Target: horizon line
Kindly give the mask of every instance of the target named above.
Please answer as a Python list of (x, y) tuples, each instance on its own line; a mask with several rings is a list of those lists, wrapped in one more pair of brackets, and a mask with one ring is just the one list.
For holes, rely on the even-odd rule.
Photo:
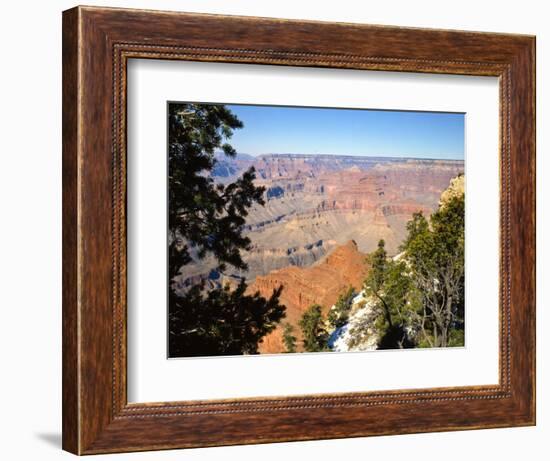
[[(242, 152), (238, 151), (236, 155), (244, 155), (256, 158), (266, 156), (293, 156), (300, 157), (298, 156), (307, 157), (335, 157), (358, 158), (386, 159), (395, 160), (430, 160), (453, 161), (465, 161), (464, 156), (456, 158), (428, 157), (403, 156), (401, 155), (383, 155), (357, 154), (325, 153), (294, 153), (290, 152), (278, 153), (278, 152), (254, 154), (247, 152)], [(219, 150), (214, 152), (217, 154), (224, 154), (223, 150)]]

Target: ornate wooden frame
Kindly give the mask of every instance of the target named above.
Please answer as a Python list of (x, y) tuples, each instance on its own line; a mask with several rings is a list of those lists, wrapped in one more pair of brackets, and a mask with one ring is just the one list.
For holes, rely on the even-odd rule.
[[(379, 26), (86, 7), (79, 7), (63, 12), (63, 448), (73, 453), (84, 454), (405, 433), (531, 425), (535, 423), (535, 40), (533, 36), (416, 29)], [(501, 233), (500, 318), (500, 383), (495, 386), (462, 387), (274, 398), (128, 404), (126, 399), (125, 154), (126, 64), (129, 58), (210, 61), (495, 76), (500, 79)]]

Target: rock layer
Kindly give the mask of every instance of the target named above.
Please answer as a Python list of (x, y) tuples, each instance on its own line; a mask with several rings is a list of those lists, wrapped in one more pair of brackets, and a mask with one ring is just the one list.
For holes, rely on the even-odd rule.
[(217, 262), (208, 258), (184, 266), (176, 283), (183, 288), (199, 280), (208, 280), (212, 284), (244, 276), (250, 284), (258, 277), (288, 266), (310, 267), (339, 245), (353, 239), (362, 253), (372, 252), (380, 239), (384, 239), (390, 255), (396, 253), (406, 231), (406, 224), (414, 212), (419, 211), (429, 214), (437, 207), (441, 192), (446, 189), (451, 179), (464, 171), (463, 161), (391, 158), (331, 155), (309, 155), (275, 154), (256, 157), (239, 153), (235, 159), (220, 157), (213, 174), (215, 180), (226, 183), (233, 181), (252, 165), (257, 171), (257, 185), (265, 186), (265, 206), (257, 206), (251, 209), (243, 231), (251, 239), (252, 249), (242, 254), (249, 267), (247, 272), (230, 271), (224, 278), (212, 271)]

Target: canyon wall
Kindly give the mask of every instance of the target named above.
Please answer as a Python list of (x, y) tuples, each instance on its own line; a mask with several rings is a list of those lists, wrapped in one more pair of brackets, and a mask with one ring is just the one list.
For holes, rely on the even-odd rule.
[(353, 239), (359, 252), (366, 253), (373, 251), (380, 239), (385, 239), (388, 253), (395, 254), (406, 233), (406, 224), (414, 212), (421, 211), (428, 215), (437, 207), (441, 192), (446, 189), (451, 179), (464, 171), (464, 161), (452, 160), (433, 160), (333, 155), (311, 155), (277, 154), (257, 156), (238, 154), (235, 159), (220, 155), (212, 176), (217, 182), (228, 183), (235, 180), (248, 168), (254, 166), (257, 176), (256, 184), (265, 187), (265, 206), (256, 206), (251, 209), (243, 231), (251, 240), (252, 249), (242, 255), (250, 268), (245, 272), (228, 269), (223, 275), (215, 272), (216, 261), (208, 257), (184, 266), (175, 283), (181, 290), (201, 280), (216, 286), (245, 277), (249, 283), (276, 270), (288, 267), (303, 268), (315, 265), (338, 246)]

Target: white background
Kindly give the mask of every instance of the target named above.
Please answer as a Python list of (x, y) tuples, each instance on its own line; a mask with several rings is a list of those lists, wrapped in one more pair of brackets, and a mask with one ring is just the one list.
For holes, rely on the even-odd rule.
[[(482, 77), (266, 66), (218, 63), (135, 60), (128, 65), (128, 211), (128, 399), (133, 402), (169, 401), (216, 398), (249, 397), (371, 391), (407, 388), (449, 387), (455, 385), (489, 385), (498, 383), (499, 171), (499, 90), (497, 77)], [(305, 354), (194, 358), (166, 360), (166, 211), (167, 207), (166, 100), (312, 106), (465, 112), (466, 189), (466, 347), (334, 354)]]
[[(71, 455), (60, 451), (61, 397), (61, 11), (74, 5), (71, 1), (30, 2), (6, 2), (0, 17), (0, 30), (3, 55), (0, 91), (0, 111), (2, 131), (0, 137), (0, 195), (1, 199), (0, 280), (2, 375), (0, 389), (2, 397), (0, 457), (7, 459), (70, 459)], [(547, 364), (550, 342), (543, 328), (548, 316), (548, 283), (544, 286), (550, 260), (550, 250), (542, 236), (550, 233), (550, 220), (543, 212), (550, 198), (550, 180), (543, 183), (542, 178), (550, 175), (548, 159), (542, 155), (549, 147), (549, 135), (542, 129), (550, 125), (549, 105), (550, 99), (545, 83), (550, 77), (550, 46), (549, 15), (542, 1), (464, 1), (458, 2), (390, 0), (385, 2), (272, 0), (261, 2), (256, 0), (138, 1), (110, 1), (110, 6), (120, 6), (325, 20), (537, 34), (538, 190), (538, 340), (538, 423), (537, 427), (308, 442), (117, 455), (108, 459), (248, 460), (372, 458), (422, 460), (498, 459), (502, 460), (547, 459), (550, 433), (550, 377)], [(87, 4), (102, 4), (89, 0)]]

